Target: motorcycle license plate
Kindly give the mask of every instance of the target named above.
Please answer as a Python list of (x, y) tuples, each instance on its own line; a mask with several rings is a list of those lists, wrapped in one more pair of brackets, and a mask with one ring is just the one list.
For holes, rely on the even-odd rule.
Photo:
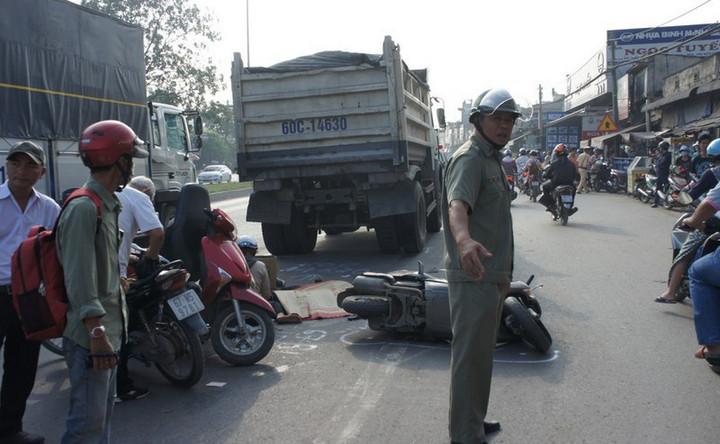
[(536, 187), (540, 185), (541, 184), (537, 181), (532, 181), (532, 186)]
[(563, 203), (564, 207), (569, 209), (572, 208), (572, 204), (570, 203), (564, 203), (564, 205)]
[(573, 202), (573, 196), (571, 195), (561, 195), (561, 200), (563, 203), (567, 203), (572, 204)]
[(188, 290), (167, 300), (168, 304), (176, 316), (178, 320), (182, 320), (196, 313), (201, 312), (205, 308), (199, 297), (197, 295), (194, 290)]

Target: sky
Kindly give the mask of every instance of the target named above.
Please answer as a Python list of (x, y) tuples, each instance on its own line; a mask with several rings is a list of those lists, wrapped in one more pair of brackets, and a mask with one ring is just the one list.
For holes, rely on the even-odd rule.
[[(389, 34), (400, 47), (400, 54), (411, 69), (428, 68), (428, 79), (433, 95), (444, 99), (449, 120), (459, 120), (461, 103), (492, 87), (505, 87), (522, 103), (537, 103), (538, 85), (542, 83), (547, 99), (552, 88), (565, 91), (565, 76), (580, 68), (594, 53), (604, 47), (607, 29), (650, 28), (659, 25), (703, 3), (706, 0), (604, 0), (600, 1), (566, 0), (467, 1), (455, 0), (430, 1), (424, 0), (364, 0), (358, 1), (330, 0), (249, 0), (250, 29), (250, 66), (264, 66), (325, 50), (339, 50), (381, 54), (384, 36)], [(213, 56), (228, 85), (216, 98), (230, 103), (229, 76), (233, 52), (240, 52), (247, 63), (246, 0), (196, 0), (199, 5), (215, 15), (222, 40), (213, 44)], [(666, 26), (717, 22), (720, 18), (720, 0), (713, 0), (689, 14), (672, 22)]]

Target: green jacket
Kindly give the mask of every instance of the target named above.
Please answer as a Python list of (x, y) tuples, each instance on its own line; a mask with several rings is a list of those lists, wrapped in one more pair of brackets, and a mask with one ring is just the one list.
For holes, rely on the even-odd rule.
[(460, 282), (473, 280), (461, 267), (458, 251), (450, 227), (448, 213), (449, 203), (456, 199), (466, 203), (469, 208), (469, 230), (471, 238), (480, 243), (494, 255), (484, 260), (485, 273), (482, 282), (493, 283), (507, 283), (511, 279), (513, 260), (513, 229), (510, 209), (511, 193), (502, 168), (499, 152), (480, 136), (474, 135), (471, 139), (455, 151), (446, 168), (444, 181), (443, 206), (444, 232), (447, 255), (446, 260), (447, 280)]
[(126, 330), (127, 310), (124, 297), (121, 290), (119, 275), (118, 252), (119, 242), (118, 215), (121, 208), (117, 197), (92, 178), (83, 186), (93, 191), (100, 197), (102, 204), (102, 222), (98, 229), (96, 206), (88, 197), (80, 197), (70, 202), (62, 213), (58, 224), (56, 238), (59, 260), (63, 267), (66, 289), (69, 301), (66, 329), (63, 335), (83, 347), (89, 348), (90, 338), (87, 330), (83, 323), (84, 318), (102, 316), (100, 322), (106, 329), (106, 334), (115, 350), (119, 350), (121, 340)]

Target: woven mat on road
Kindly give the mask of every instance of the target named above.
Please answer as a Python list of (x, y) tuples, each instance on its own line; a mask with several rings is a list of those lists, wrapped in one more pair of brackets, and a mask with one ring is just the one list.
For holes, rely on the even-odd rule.
[(304, 285), (292, 290), (276, 290), (276, 295), (288, 314), (296, 313), (305, 320), (321, 319), (326, 318), (335, 318), (349, 316), (349, 314), (337, 306), (337, 294), (350, 287), (350, 283), (343, 281), (325, 281), (323, 282), (315, 283)]

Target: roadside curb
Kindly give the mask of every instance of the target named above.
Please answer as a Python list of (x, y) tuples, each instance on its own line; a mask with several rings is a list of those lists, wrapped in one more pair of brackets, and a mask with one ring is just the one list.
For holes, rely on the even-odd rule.
[(211, 193), (210, 196), (210, 201), (215, 202), (237, 198), (247, 197), (251, 194), (252, 188), (243, 189), (226, 191)]

